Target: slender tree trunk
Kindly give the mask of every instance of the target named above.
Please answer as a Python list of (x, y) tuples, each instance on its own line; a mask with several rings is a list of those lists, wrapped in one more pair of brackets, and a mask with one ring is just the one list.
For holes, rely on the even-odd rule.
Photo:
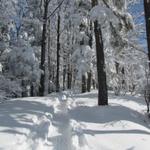
[[(115, 86), (114, 87), (114, 91), (116, 96), (118, 96), (120, 93), (121, 87), (120, 89), (120, 85), (119, 81), (120, 83), (119, 79), (118, 80), (118, 81), (117, 85)], [(118, 78), (120, 77), (119, 73), (119, 63), (117, 62), (115, 62), (116, 74), (117, 78)], [(119, 76), (119, 77), (118, 77), (118, 76)]]
[(68, 61), (68, 65), (67, 76), (67, 89), (71, 89), (72, 83), (72, 69), (70, 63)]
[[(87, 79), (87, 91), (90, 92), (91, 90), (92, 76), (92, 71), (90, 70), (87, 74), (88, 78)], [(89, 40), (89, 44), (90, 48), (92, 48), (92, 44), (93, 40), (92, 35), (92, 23), (90, 20), (90, 29)]]
[[(101, 27), (97, 20), (95, 21), (94, 22), (94, 29), (96, 45), (96, 49), (97, 63), (97, 68), (98, 84), (98, 105), (108, 105), (108, 99), (107, 86), (106, 79), (105, 64), (104, 51), (102, 35)], [(96, 0), (92, 0), (92, 7), (96, 6), (97, 4), (98, 6), (98, 1)]]
[[(146, 28), (147, 37), (148, 49), (148, 58), (150, 62), (150, 1), (150, 0), (144, 0), (144, 6), (145, 14)], [(150, 67), (150, 63), (149, 64), (149, 69)]]
[(126, 85), (125, 80), (125, 70), (123, 66), (121, 70), (122, 76), (122, 89), (125, 89), (125, 83)]
[(44, 96), (45, 90), (45, 61), (46, 55), (45, 57), (46, 51), (46, 44), (47, 34), (46, 36), (47, 32), (47, 22), (48, 10), (49, 0), (45, 0), (44, 5), (44, 9), (43, 24), (42, 38), (41, 47), (41, 61), (40, 68), (42, 72), (41, 75), (40, 81), (39, 94), (40, 96)]
[(94, 91), (96, 88), (96, 84), (95, 79), (92, 79), (92, 83)]
[(86, 76), (84, 75), (82, 75), (82, 88), (81, 92), (84, 93), (87, 91), (87, 86), (86, 88), (87, 85), (86, 80)]
[(22, 86), (22, 97), (27, 97), (28, 96), (27, 92), (27, 88), (25, 87), (27, 87), (26, 80), (22, 79), (22, 84), (21, 82)]
[(87, 73), (88, 77), (87, 82), (87, 91), (90, 92), (91, 90), (92, 77), (92, 72), (91, 71)]
[[(147, 41), (148, 53), (149, 67), (149, 73), (150, 71), (150, 0), (144, 0), (144, 7), (145, 15), (146, 27)], [(149, 96), (145, 99), (146, 101), (147, 107), (147, 111), (149, 114), (149, 108), (150, 96)], [(147, 81), (147, 86), (149, 84)], [(149, 76), (147, 79), (148, 81)]]
[(34, 91), (34, 84), (32, 82), (30, 85), (30, 95), (31, 97), (35, 96)]
[[(67, 73), (66, 68), (66, 64), (64, 64), (63, 67), (63, 90), (67, 89), (66, 88), (65, 84), (66, 86), (66, 71)], [(65, 63), (65, 62), (64, 61), (64, 63)]]
[(60, 16), (58, 13), (57, 27), (57, 68), (56, 81), (56, 92), (59, 92), (60, 90), (59, 76), (60, 66)]
[[(70, 55), (67, 53), (69, 53), (68, 49), (69, 50), (68, 48), (66, 52), (66, 49), (64, 49), (63, 56), (63, 90), (66, 90), (66, 87), (67, 83), (66, 85), (67, 79), (67, 63), (70, 63), (66, 61), (69, 61), (69, 58), (66, 58)], [(69, 30), (67, 27), (67, 45), (69, 45), (69, 38), (70, 38), (69, 34)]]
[[(51, 48), (50, 50), (51, 44), (51, 35), (49, 34), (51, 34), (50, 30), (51, 32), (50, 27), (50, 21), (49, 19), (48, 26), (48, 69), (49, 73), (48, 77), (48, 81), (51, 82), (51, 77), (52, 77), (51, 73), (52, 75), (51, 61)], [(51, 92), (50, 82), (48, 85), (48, 92)]]

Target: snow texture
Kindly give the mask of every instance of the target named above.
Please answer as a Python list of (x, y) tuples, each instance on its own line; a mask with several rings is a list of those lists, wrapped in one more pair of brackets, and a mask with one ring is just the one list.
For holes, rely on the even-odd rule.
[(128, 95), (126, 96), (118, 97), (114, 96), (114, 94), (110, 92), (109, 95), (110, 102), (109, 106), (101, 107), (97, 106), (97, 92), (93, 90), (93, 92), (85, 94), (78, 94), (74, 95), (70, 92), (65, 92), (57, 94), (52, 94), (48, 96), (43, 98), (39, 97), (16, 99), (10, 100), (0, 104), (0, 150), (139, 150), (143, 149), (145, 150), (149, 150), (150, 137), (150, 122), (145, 114), (146, 108), (144, 101), (141, 97), (133, 97)]

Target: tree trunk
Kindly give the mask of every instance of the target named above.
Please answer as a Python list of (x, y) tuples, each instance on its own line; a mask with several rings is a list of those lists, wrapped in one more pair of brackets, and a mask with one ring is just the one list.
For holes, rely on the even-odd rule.
[[(92, 76), (92, 71), (91, 70), (86, 74), (88, 75), (87, 82), (87, 91), (90, 92), (91, 90)], [(91, 49), (92, 47), (93, 40), (92, 35), (92, 23), (90, 20), (90, 28), (89, 41), (89, 45)]]
[[(97, 68), (98, 84), (98, 105), (108, 105), (108, 99), (107, 86), (106, 79), (105, 64), (104, 51), (102, 35), (101, 27), (97, 20), (95, 21), (94, 22), (94, 29), (96, 45), (96, 49), (97, 63)], [(97, 4), (98, 6), (98, 1), (96, 0), (92, 0), (92, 7), (96, 6)]]
[(92, 79), (92, 82), (93, 88), (95, 91), (96, 87), (95, 79)]
[(50, 26), (51, 28), (50, 24), (50, 20), (49, 19), (48, 26), (48, 57), (47, 55), (48, 59), (47, 57), (48, 61), (48, 73), (49, 71), (48, 78), (49, 83), (48, 86), (48, 91), (50, 94), (51, 90), (50, 83), (52, 79), (51, 76), (52, 78), (52, 73), (51, 60), (51, 47), (50, 49), (51, 45), (51, 32), (50, 28), (51, 30)]
[(68, 61), (68, 65), (67, 76), (67, 89), (71, 89), (72, 83), (72, 71), (71, 66)]
[(88, 77), (87, 82), (87, 91), (90, 92), (91, 90), (92, 77), (92, 72), (91, 71), (87, 73)]
[(59, 76), (60, 66), (60, 16), (58, 13), (57, 27), (57, 68), (56, 81), (56, 92), (59, 92), (60, 90)]
[(34, 95), (34, 87), (32, 82), (30, 85), (30, 96), (33, 97)]
[[(146, 28), (147, 37), (148, 51), (148, 58), (150, 62), (150, 1), (150, 0), (144, 0), (144, 6), (145, 14)], [(149, 69), (150, 67), (150, 63), (149, 64)]]
[[(66, 71), (67, 73), (66, 68), (66, 64), (64, 64), (63, 67), (63, 90), (67, 89), (66, 88), (66, 85), (65, 87), (66, 84), (65, 85), (66, 82)], [(65, 62), (64, 61), (64, 63), (65, 63)]]
[(87, 86), (86, 81), (86, 76), (84, 75), (82, 75), (82, 88), (81, 92), (84, 93), (87, 91), (86, 84)]
[(27, 97), (28, 96), (27, 89), (27, 85), (26, 80), (22, 79), (22, 83), (21, 81), (22, 87), (22, 97)]
[(45, 90), (45, 59), (46, 55), (45, 57), (46, 51), (46, 44), (47, 34), (46, 36), (47, 32), (47, 22), (48, 10), (49, 0), (46, 0), (44, 3), (44, 9), (43, 24), (42, 38), (41, 45), (41, 61), (40, 68), (42, 72), (41, 75), (40, 81), (39, 94), (40, 96), (44, 96)]

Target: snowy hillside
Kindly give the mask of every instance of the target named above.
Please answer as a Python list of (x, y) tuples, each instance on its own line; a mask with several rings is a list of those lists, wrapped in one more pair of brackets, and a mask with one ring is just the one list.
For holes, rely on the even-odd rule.
[(97, 94), (95, 90), (92, 93), (76, 95), (69, 93), (62, 93), (58, 95), (54, 94), (46, 97), (40, 97), (16, 99), (4, 102), (5, 103), (0, 104), (0, 150), (143, 150), (149, 150), (150, 136), (150, 123), (144, 115), (146, 108), (145, 104), (141, 98), (128, 96), (124, 97), (116, 97), (111, 93), (109, 94), (110, 102), (109, 106), (101, 107), (97, 106)]

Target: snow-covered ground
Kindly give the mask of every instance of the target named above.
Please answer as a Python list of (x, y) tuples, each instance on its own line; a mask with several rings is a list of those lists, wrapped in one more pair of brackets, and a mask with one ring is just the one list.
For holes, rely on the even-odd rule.
[(148, 119), (144, 114), (146, 107), (142, 99), (138, 97), (127, 96), (121, 97), (117, 97), (110, 93), (109, 96), (109, 106), (101, 107), (97, 106), (97, 95), (96, 91), (90, 92), (92, 93), (73, 95), (68, 93), (52, 94), (49, 96), (41, 98), (42, 97), (15, 99), (1, 103), (0, 106), (0, 150), (150, 150), (150, 123)]

